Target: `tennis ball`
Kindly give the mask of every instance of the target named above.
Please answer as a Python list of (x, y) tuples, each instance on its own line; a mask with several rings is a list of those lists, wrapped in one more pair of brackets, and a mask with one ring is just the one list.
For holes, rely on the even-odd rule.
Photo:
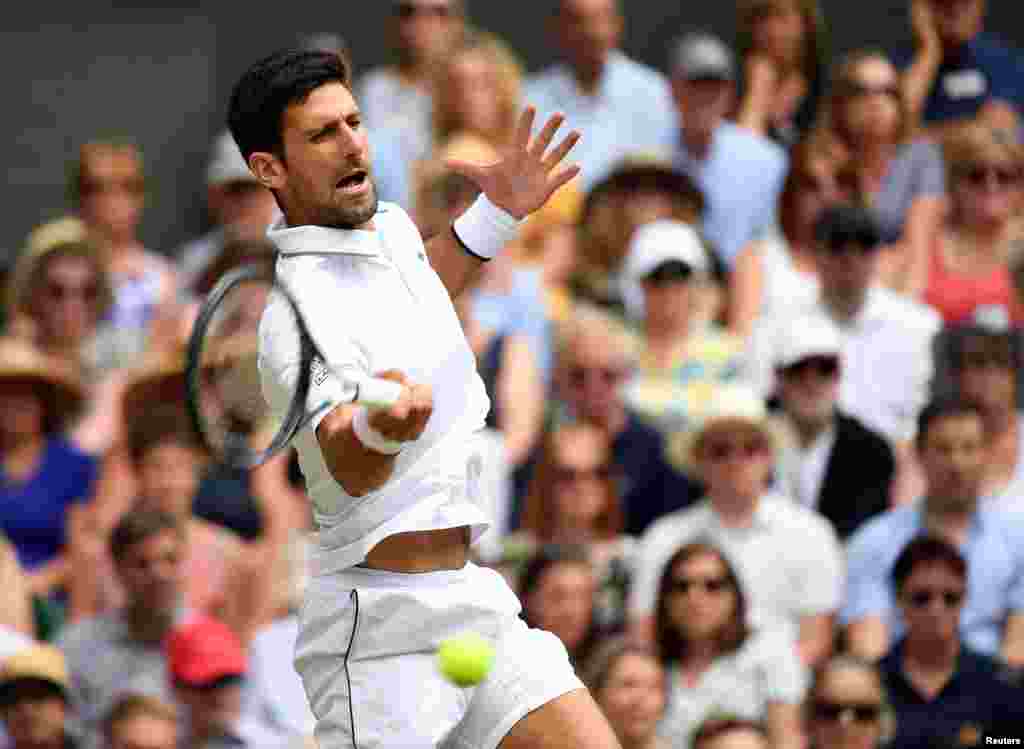
[(441, 673), (450, 681), (460, 687), (468, 687), (479, 683), (485, 678), (493, 663), (495, 652), (491, 644), (479, 634), (471, 632), (449, 638), (442, 642), (438, 650), (438, 660)]

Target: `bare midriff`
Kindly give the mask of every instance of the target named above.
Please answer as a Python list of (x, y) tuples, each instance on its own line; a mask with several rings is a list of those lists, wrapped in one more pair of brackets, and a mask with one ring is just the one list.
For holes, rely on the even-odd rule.
[(454, 570), (462, 568), (469, 561), (470, 530), (468, 526), (447, 529), (399, 533), (386, 538), (375, 546), (359, 566), (395, 572), (418, 573), (445, 570)]

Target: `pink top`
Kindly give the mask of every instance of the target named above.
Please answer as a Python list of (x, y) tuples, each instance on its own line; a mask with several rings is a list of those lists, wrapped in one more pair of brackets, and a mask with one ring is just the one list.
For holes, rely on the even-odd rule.
[(933, 307), (941, 316), (946, 325), (959, 325), (991, 320), (994, 315), (1008, 322), (1016, 316), (1015, 294), (1009, 270), (1004, 266), (999, 266), (983, 276), (962, 274), (949, 268), (944, 258), (943, 241), (940, 237), (935, 243), (931, 258), (927, 283), (923, 296), (923, 301)]

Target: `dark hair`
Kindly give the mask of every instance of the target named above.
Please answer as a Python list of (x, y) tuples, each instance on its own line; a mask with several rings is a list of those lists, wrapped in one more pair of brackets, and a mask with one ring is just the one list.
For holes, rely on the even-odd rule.
[(961, 372), (967, 365), (972, 355), (983, 354), (990, 361), (997, 361), (1016, 371), (1023, 363), (1018, 338), (1013, 332), (988, 329), (982, 326), (963, 326), (961, 334), (954, 336), (951, 341), (951, 355), (954, 371)]
[(871, 209), (854, 203), (842, 202), (824, 208), (815, 225), (814, 235), (817, 242), (829, 249), (839, 249), (849, 244), (872, 249), (876, 248), (882, 243), (882, 236), (878, 221)]
[(283, 158), (283, 145), (281, 129), (283, 114), (290, 105), (304, 102), (314, 90), (325, 84), (339, 82), (351, 88), (350, 69), (343, 58), (335, 52), (311, 50), (284, 50), (263, 58), (248, 69), (234, 87), (229, 104), (228, 126), (245, 159), (257, 151), (272, 152)]
[[(579, 544), (545, 544), (538, 549), (526, 563), (518, 576), (517, 590), (522, 606), (521, 618), (530, 627), (537, 627), (531, 617), (529, 608), (526, 604), (531, 593), (538, 587), (543, 576), (552, 568), (558, 565), (581, 565), (593, 570), (593, 563), (586, 547)], [(570, 654), (574, 661), (584, 662), (596, 643), (600, 634), (596, 621), (596, 617), (592, 616), (591, 625), (576, 652)]]
[(156, 697), (139, 693), (128, 693), (119, 698), (107, 714), (103, 722), (103, 734), (109, 740), (119, 724), (137, 717), (151, 717), (177, 725), (178, 716), (175, 706)]
[(767, 741), (768, 735), (767, 731), (763, 724), (759, 722), (729, 715), (712, 715), (701, 723), (694, 734), (690, 744), (693, 749), (701, 749), (702, 746), (730, 733), (742, 731), (754, 733), (763, 738)]
[(166, 444), (174, 444), (202, 451), (202, 444), (186, 411), (180, 404), (165, 404), (156, 407), (147, 412), (144, 418), (134, 419), (128, 426), (128, 448), (133, 462), (137, 464), (154, 448)]
[(919, 413), (917, 421), (917, 431), (915, 439), (916, 444), (919, 450), (925, 443), (928, 432), (933, 423), (942, 419), (974, 415), (981, 419), (982, 415), (978, 405), (964, 399), (954, 396), (944, 396), (931, 400)]
[(707, 541), (698, 541), (684, 545), (678, 549), (663, 568), (658, 588), (655, 622), (655, 639), (660, 657), (666, 665), (680, 659), (687, 651), (687, 642), (678, 633), (670, 615), (668, 590), (672, 580), (674, 568), (680, 563), (705, 554), (714, 556), (721, 562), (736, 597), (736, 608), (732, 619), (726, 626), (718, 641), (720, 655), (737, 651), (746, 639), (749, 633), (746, 622), (747, 602), (733, 566), (719, 548)]
[(136, 545), (166, 531), (172, 531), (183, 538), (183, 527), (173, 515), (155, 508), (138, 506), (123, 515), (112, 531), (109, 542), (110, 553), (115, 562), (121, 561), (130, 549)]
[(917, 537), (907, 544), (896, 560), (891, 572), (891, 579), (897, 592), (900, 592), (906, 580), (918, 566), (933, 563), (941, 563), (962, 580), (967, 580), (967, 561), (954, 546), (943, 540), (934, 536), (925, 534)]

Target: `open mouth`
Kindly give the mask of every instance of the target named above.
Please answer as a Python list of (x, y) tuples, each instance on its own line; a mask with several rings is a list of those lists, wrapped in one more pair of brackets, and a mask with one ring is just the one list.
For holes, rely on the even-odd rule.
[(356, 170), (337, 182), (337, 188), (349, 191), (361, 189), (367, 181), (368, 175), (365, 170)]

